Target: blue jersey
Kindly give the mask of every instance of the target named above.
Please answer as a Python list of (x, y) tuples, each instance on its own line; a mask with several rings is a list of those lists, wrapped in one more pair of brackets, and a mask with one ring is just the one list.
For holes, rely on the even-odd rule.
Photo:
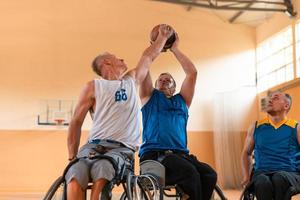
[(184, 99), (180, 94), (167, 98), (164, 93), (154, 89), (154, 90), (148, 102), (144, 105), (142, 109), (143, 127), (143, 142), (138, 155), (142, 156), (145, 152), (149, 151), (158, 150), (172, 150), (187, 153), (189, 152), (187, 148), (187, 135), (186, 131), (188, 116), (188, 109)]
[(255, 146), (254, 147), (254, 157), (255, 161), (254, 170), (257, 171), (267, 172), (274, 171), (279, 171), (279, 170), (291, 172), (300, 171), (300, 150), (297, 138), (297, 122), (291, 119), (287, 119), (278, 126), (273, 125), (268, 119), (264, 119), (257, 122), (256, 127), (254, 133)]

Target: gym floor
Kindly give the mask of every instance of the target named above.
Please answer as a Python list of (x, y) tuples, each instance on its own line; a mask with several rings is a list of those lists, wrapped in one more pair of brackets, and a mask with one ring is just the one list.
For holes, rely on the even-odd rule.
[[(18, 199), (19, 200), (39, 200), (43, 198), (43, 194), (39, 193), (4, 193), (0, 193), (0, 200), (14, 200)], [(236, 190), (224, 190), (225, 195), (228, 199), (229, 200), (239, 200), (241, 192), (242, 191)], [(293, 197), (292, 200), (300, 200), (300, 195), (296, 195), (298, 196)], [(117, 194), (113, 199), (113, 200), (117, 200), (120, 194)], [(164, 198), (167, 200), (171, 200), (173, 198)]]

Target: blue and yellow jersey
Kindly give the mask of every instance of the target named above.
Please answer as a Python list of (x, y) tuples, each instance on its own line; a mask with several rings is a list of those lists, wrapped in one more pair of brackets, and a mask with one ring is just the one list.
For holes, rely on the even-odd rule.
[(267, 118), (257, 121), (254, 133), (255, 146), (254, 147), (254, 156), (255, 160), (254, 171), (276, 171), (280, 170), (293, 172), (300, 171), (300, 149), (299, 144), (297, 138), (297, 129), (298, 121), (291, 119), (285, 119), (281, 122), (277, 124), (272, 123), (272, 121), (268, 118)]

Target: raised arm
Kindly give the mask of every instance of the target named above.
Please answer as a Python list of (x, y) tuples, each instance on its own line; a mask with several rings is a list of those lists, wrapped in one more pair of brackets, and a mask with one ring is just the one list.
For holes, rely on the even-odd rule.
[(252, 168), (252, 154), (254, 147), (255, 142), (254, 141), (254, 137), (255, 123), (249, 127), (246, 138), (244, 146), (242, 153), (242, 159), (241, 157), (242, 165), (243, 178), (242, 185), (245, 186), (250, 180), (250, 176)]
[(144, 80), (145, 81), (142, 81), (140, 85), (139, 94), (141, 101), (142, 105), (146, 105), (145, 104), (149, 99), (154, 89), (151, 76), (149, 70), (148, 72)]
[(195, 87), (197, 76), (197, 71), (194, 65), (188, 57), (181, 52), (178, 48), (179, 39), (177, 33), (176, 34), (176, 40), (172, 46), (170, 50), (171, 50), (181, 65), (186, 75), (181, 87), (180, 92), (180, 93), (183, 97), (188, 107), (191, 105), (194, 94)]
[(94, 82), (92, 81), (88, 82), (81, 92), (80, 96), (73, 115), (69, 125), (67, 143), (68, 146), (69, 160), (72, 160), (76, 155), (77, 154), (80, 141), (81, 133), (81, 128), (87, 113), (93, 106), (95, 101), (94, 92)]
[(163, 24), (164, 25), (160, 25), (159, 32), (157, 38), (149, 47), (145, 49), (137, 65), (134, 69), (128, 72), (129, 74), (135, 78), (138, 84), (140, 84), (145, 78), (149, 70), (149, 66), (160, 53), (162, 50), (168, 38), (172, 35), (174, 31), (173, 30), (170, 26)]

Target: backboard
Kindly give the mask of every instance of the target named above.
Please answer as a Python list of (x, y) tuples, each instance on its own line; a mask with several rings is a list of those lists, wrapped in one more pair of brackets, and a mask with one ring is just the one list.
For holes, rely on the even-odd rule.
[(55, 99), (53, 100), (41, 100), (39, 104), (39, 112), (37, 117), (37, 121), (38, 125), (62, 126), (68, 126), (74, 109), (74, 101), (72, 100), (65, 100)]

